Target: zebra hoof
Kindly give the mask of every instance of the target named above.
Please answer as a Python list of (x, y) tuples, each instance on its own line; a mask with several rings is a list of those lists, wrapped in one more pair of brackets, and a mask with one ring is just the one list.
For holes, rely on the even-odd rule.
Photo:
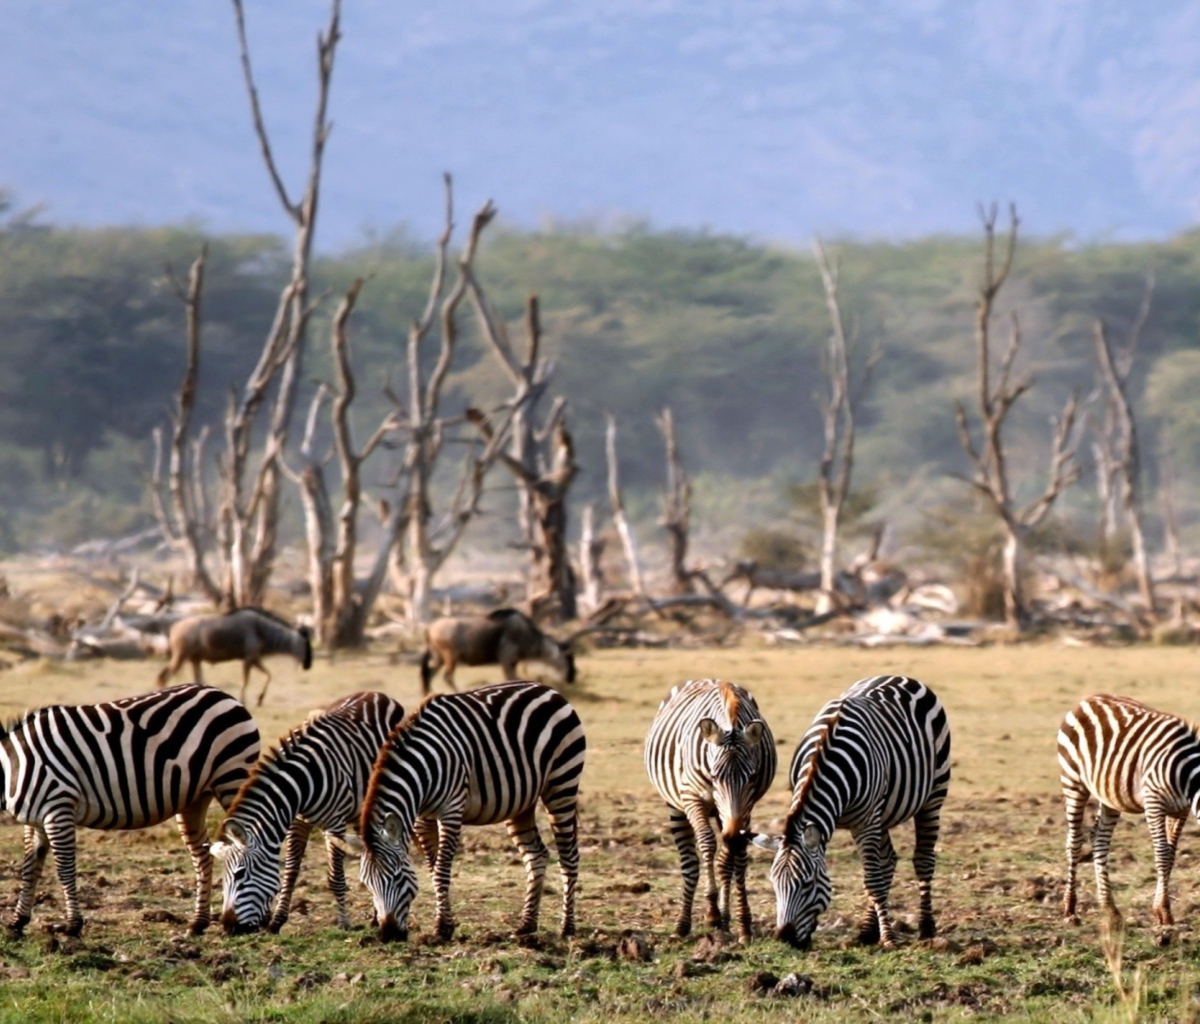
[[(269, 921), (267, 925), (267, 931), (271, 934), (278, 934), (287, 920), (287, 917), (274, 918)], [(339, 926), (344, 928), (349, 926), (343, 926), (339, 921)]]
[(931, 918), (921, 920), (919, 925), (918, 936), (919, 940), (931, 940), (936, 937), (937, 930), (935, 921)]
[(681, 920), (677, 924), (675, 931), (675, 935), (679, 938), (687, 938), (691, 933), (692, 928), (690, 920), (685, 921)]
[(207, 929), (210, 922), (207, 920), (195, 920), (190, 925), (188, 929), (189, 935), (198, 936), (204, 933)]
[(863, 927), (858, 933), (855, 940), (858, 945), (865, 946), (873, 946), (879, 944), (881, 938), (879, 929), (877, 925)]
[(63, 934), (69, 937), (76, 938), (80, 936), (84, 923), (82, 918), (77, 920), (69, 921), (63, 929)]
[(436, 936), (439, 941), (443, 942), (447, 942), (452, 939), (455, 929), (455, 924), (452, 922), (438, 922), (436, 930)]
[(24, 934), (24, 929), (31, 919), (28, 915), (15, 918), (7, 924), (6, 929), (10, 938), (15, 939), (23, 938)]

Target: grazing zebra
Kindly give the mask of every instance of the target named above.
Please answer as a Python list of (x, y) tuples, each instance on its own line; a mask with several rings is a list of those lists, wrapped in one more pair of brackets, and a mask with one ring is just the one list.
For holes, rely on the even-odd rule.
[[(725, 680), (692, 680), (674, 688), (659, 707), (646, 740), (644, 759), (649, 777), (670, 809), (670, 828), (681, 859), (683, 889), (676, 933), (682, 937), (690, 934), (694, 899), (703, 860), (708, 900), (707, 924), (711, 927), (729, 927), (731, 887), (736, 880), (738, 899), (738, 920), (741, 936), (750, 938), (752, 923), (746, 888), (748, 831), (754, 806), (772, 784), (777, 765), (775, 741), (750, 692)], [(720, 852), (711, 822), (715, 816), (720, 830)]]
[(1200, 813), (1200, 737), (1195, 726), (1176, 716), (1157, 711), (1131, 698), (1098, 694), (1085, 699), (1065, 716), (1057, 737), (1058, 755), (1067, 824), (1067, 876), (1063, 904), (1064, 917), (1076, 919), (1076, 876), (1083, 838), (1083, 815), (1090, 798), (1099, 802), (1092, 838), (1098, 900), (1113, 920), (1121, 920), (1109, 889), (1108, 856), (1113, 831), (1121, 812), (1144, 813), (1153, 848), (1157, 880), (1153, 908), (1158, 924), (1173, 924), (1168, 887), (1178, 842), (1189, 812)]
[(581, 723), (572, 706), (554, 689), (529, 681), (511, 681), (456, 694), (431, 696), (393, 732), (376, 762), (362, 811), (359, 841), (334, 839), (349, 853), (362, 855), (361, 878), (373, 897), (382, 940), (407, 939), (409, 910), (417, 889), (417, 877), (408, 852), (414, 833), (430, 867), (436, 896), (438, 938), (448, 940), (455, 929), (449, 901), (450, 874), (462, 826), (504, 823), (522, 853), (528, 884), (517, 934), (536, 932), (548, 852), (536, 826), (535, 811), (539, 799), (550, 817), (563, 880), (562, 936), (574, 934), (574, 905), (578, 871), (577, 798), (587, 745)]
[[(211, 852), (224, 862), (224, 903), (221, 921), (228, 933), (253, 932), (266, 924), (271, 932), (278, 932), (289, 917), (291, 899), (312, 827), (325, 830), (328, 861), (328, 884), (336, 900), (339, 928), (349, 928), (342, 850), (329, 841), (329, 836), (343, 836), (347, 824), (357, 823), (373, 765), (385, 740), (405, 716), (402, 706), (381, 692), (359, 692), (339, 700), (284, 736), (278, 749), (259, 762), (229, 808)], [(281, 846), (285, 852), (283, 883), (280, 887), (279, 860)], [(279, 898), (272, 914), (271, 903), (278, 892)]]
[(250, 714), (241, 703), (217, 689), (191, 684), (106, 703), (78, 706), (53, 706), (34, 710), (0, 732), (0, 771), (3, 777), (3, 808), (25, 827), (21, 887), (10, 929), (19, 935), (30, 919), (34, 893), (49, 848), (53, 853), (67, 911), (66, 933), (78, 936), (83, 922), (76, 890), (76, 827), (110, 830), (136, 829), (159, 824), (174, 814), (192, 859), (196, 882), (195, 914), (189, 931), (198, 935), (209, 925), (212, 867), (205, 817), (211, 798), (228, 807), (258, 758), (261, 736)]
[(177, 621), (169, 630), (169, 662), (157, 676), (157, 685), (162, 688), (179, 670), (185, 661), (191, 661), (195, 683), (202, 683), (200, 662), (216, 663), (234, 660), (242, 660), (243, 682), (240, 699), (246, 701), (251, 668), (256, 666), (266, 677), (256, 705), (262, 706), (272, 676), (261, 661), (263, 657), (275, 654), (292, 654), (307, 671), (312, 665), (311, 631), (308, 626), (293, 627), (282, 619), (260, 608), (243, 607), (226, 614), (195, 616)]
[(862, 858), (868, 908), (857, 940), (861, 943), (894, 947), (894, 934), (888, 914), (888, 899), (897, 859), (888, 830), (912, 818), (917, 836), (913, 859), (920, 890), (920, 939), (932, 938), (937, 933), (932, 905), (932, 882), (941, 811), (950, 781), (950, 730), (944, 709), (934, 692), (916, 680), (900, 676), (879, 676), (863, 679), (823, 707), (800, 742), (790, 770), (793, 797), (783, 837), (755, 842), (778, 850), (770, 872), (777, 899), (777, 938), (801, 949), (808, 949), (818, 916), (829, 906), (832, 890), (825, 862), (825, 848), (836, 827), (849, 829)]

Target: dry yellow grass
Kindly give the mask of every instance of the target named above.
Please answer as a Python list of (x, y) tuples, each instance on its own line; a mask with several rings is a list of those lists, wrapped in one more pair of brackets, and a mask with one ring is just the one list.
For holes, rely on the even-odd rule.
[[(641, 1019), (670, 1011), (686, 1018), (776, 1019), (782, 1006), (745, 989), (756, 970), (810, 973), (820, 993), (806, 998), (802, 1016), (816, 1020), (998, 1016), (1021, 1009), (1035, 1019), (1083, 1019), (1112, 1003), (1112, 987), (1093, 923), (1090, 878), (1084, 873), (1082, 927), (1063, 929), (1057, 911), (1063, 844), (1054, 737), (1062, 713), (1087, 692), (1120, 692), (1183, 715), (1200, 714), (1195, 650), (1186, 648), (1079, 649), (1045, 646), (874, 651), (822, 648), (596, 652), (581, 658), (581, 683), (565, 690), (578, 708), (590, 738), (582, 817), (581, 939), (567, 945), (550, 937), (557, 922), (557, 877), (543, 909), (542, 950), (520, 950), (508, 936), (519, 910), (523, 873), (502, 828), (468, 831), (451, 894), (462, 925), (451, 947), (429, 945), (432, 905), (425, 879), (414, 911), (415, 941), (404, 947), (379, 947), (364, 933), (338, 934), (315, 848), (310, 854), (298, 893), (302, 909), (279, 937), (172, 939), (189, 908), (190, 870), (182, 844), (166, 827), (135, 835), (83, 834), (78, 861), (88, 924), (81, 944), (49, 945), (37, 930), (59, 915), (57, 889), (48, 870), (28, 940), (0, 943), (0, 977), (24, 1018), (122, 1019), (140, 1005), (149, 1021), (172, 1015), (161, 1009), (182, 987), (201, 983), (210, 994), (173, 1019), (364, 1019), (386, 999), (394, 1018), (476, 1020)], [(934, 891), (944, 942), (923, 948), (913, 941), (893, 955), (845, 947), (860, 909), (858, 864), (847, 836), (836, 836), (831, 852), (835, 899), (810, 955), (802, 958), (766, 938), (725, 955), (669, 936), (678, 881), (677, 859), (640, 758), (644, 735), (657, 705), (672, 684), (694, 677), (727, 677), (753, 690), (781, 745), (781, 771), (756, 823), (777, 828), (787, 807), (786, 767), (798, 739), (821, 704), (858, 678), (887, 671), (914, 675), (937, 690), (952, 720), (955, 768)], [(1193, 825), (1185, 836), (1175, 880), (1181, 924), (1167, 949), (1149, 921), (1153, 869), (1143, 824), (1126, 821), (1115, 839), (1114, 879), (1131, 925), (1124, 956), (1148, 986), (1143, 1013), (1182, 1017), (1200, 956), (1191, 937), (1196, 860)], [(255, 713), (268, 740), (337, 696), (358, 689), (383, 689), (409, 706), (419, 698), (417, 667), (375, 655), (318, 660), (309, 674), (279, 658), (266, 707)], [(151, 687), (158, 663), (30, 665), (5, 673), (0, 712), (9, 716), (33, 704), (100, 701)], [(766, 934), (774, 914), (765, 853), (753, 858), (750, 882), (757, 922)], [(0, 830), (0, 896), (15, 895), (20, 832)], [(645, 964), (608, 960), (623, 929), (645, 935), (655, 959)], [(894, 894), (900, 920), (916, 908), (911, 866), (901, 861)], [(236, 692), (241, 670), (234, 665), (208, 668), (207, 681)], [(351, 916), (365, 924), (371, 913), (364, 891), (354, 885)], [(486, 670), (462, 670), (460, 686), (495, 678)], [(906, 827), (895, 837), (903, 858), (912, 846)], [(100, 977), (105, 1003), (90, 1007)], [(358, 988), (335, 979), (364, 974)]]

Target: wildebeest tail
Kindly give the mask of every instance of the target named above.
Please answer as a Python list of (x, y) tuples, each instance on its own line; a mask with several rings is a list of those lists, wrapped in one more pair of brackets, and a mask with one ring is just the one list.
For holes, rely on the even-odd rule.
[(431, 686), (433, 673), (432, 664), (432, 651), (427, 648), (422, 658), (420, 669), (421, 673), (422, 693), (427, 696), (431, 691)]

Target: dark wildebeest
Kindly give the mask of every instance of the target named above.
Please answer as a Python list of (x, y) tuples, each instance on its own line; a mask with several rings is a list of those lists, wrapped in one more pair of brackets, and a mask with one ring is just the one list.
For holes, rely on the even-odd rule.
[(192, 662), (195, 682), (202, 683), (200, 661), (212, 663), (241, 659), (243, 666), (243, 683), (240, 699), (245, 703), (251, 667), (256, 667), (267, 676), (256, 705), (262, 705), (272, 675), (261, 662), (264, 656), (275, 654), (292, 654), (306, 671), (312, 664), (311, 630), (307, 626), (293, 627), (282, 619), (260, 608), (244, 607), (229, 613), (190, 617), (173, 624), (169, 633), (169, 663), (158, 676), (157, 685), (162, 688), (187, 660)]
[(508, 680), (517, 679), (516, 667), (522, 661), (540, 660), (558, 671), (566, 683), (574, 683), (576, 676), (574, 657), (568, 646), (543, 633), (530, 618), (515, 609), (501, 608), (482, 616), (442, 618), (434, 621), (427, 629), (427, 648), (421, 663), (422, 693), (430, 693), (434, 673), (443, 668), (445, 681), (455, 690), (454, 673), (457, 665), (477, 666), (499, 664)]

